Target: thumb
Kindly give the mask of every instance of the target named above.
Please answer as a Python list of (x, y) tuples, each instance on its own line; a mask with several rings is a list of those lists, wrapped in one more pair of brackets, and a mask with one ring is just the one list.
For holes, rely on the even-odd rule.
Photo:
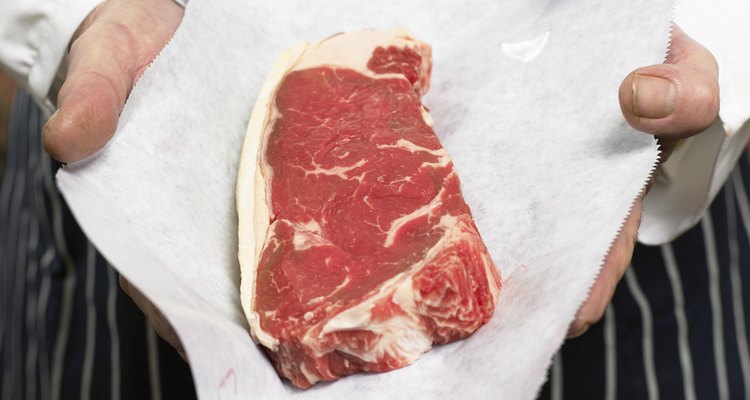
[(122, 60), (121, 54), (127, 51), (115, 36), (105, 41), (97, 39), (94, 35), (108, 34), (93, 27), (73, 43), (70, 53), (68, 75), (58, 95), (58, 109), (49, 120), (44, 128), (43, 139), (45, 150), (56, 160), (67, 163), (80, 160), (92, 154), (107, 143), (116, 129), (119, 114), (129, 93), (134, 78), (128, 59)]
[(70, 48), (67, 77), (58, 95), (58, 109), (49, 120), (44, 128), (43, 139), (45, 149), (53, 158), (66, 163), (78, 161), (91, 155), (106, 144), (114, 134), (122, 108), (135, 82), (173, 33), (181, 19), (182, 9), (170, 0), (108, 0), (95, 9), (82, 25)]
[(635, 70), (622, 82), (619, 93), (620, 105), (624, 116), (628, 123), (638, 130), (655, 134), (665, 140), (674, 140), (688, 137), (701, 132), (708, 128), (717, 116), (719, 109), (718, 65), (710, 52), (683, 32), (679, 27), (673, 26), (671, 46), (665, 64), (655, 65)]

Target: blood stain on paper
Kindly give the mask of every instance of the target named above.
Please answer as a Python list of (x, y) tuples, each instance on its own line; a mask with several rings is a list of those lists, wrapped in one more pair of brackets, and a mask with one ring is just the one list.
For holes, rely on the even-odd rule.
[(217, 398), (221, 400), (221, 399), (232, 398), (236, 398), (237, 392), (237, 383), (235, 371), (233, 368), (229, 368), (226, 373), (220, 382), (217, 388)]

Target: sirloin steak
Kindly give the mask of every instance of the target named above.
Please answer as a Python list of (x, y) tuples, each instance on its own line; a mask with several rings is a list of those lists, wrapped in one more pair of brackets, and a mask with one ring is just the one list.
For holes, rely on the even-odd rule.
[(287, 51), (277, 62), (262, 89), (249, 124), (238, 179), (239, 242), (242, 271), (241, 299), (254, 339), (265, 347), (279, 373), (300, 388), (362, 371), (387, 371), (409, 365), (431, 348), (433, 343), (447, 343), (470, 335), (492, 316), (500, 287), (500, 277), (478, 233), (462, 194), (452, 162), (432, 130), (432, 120), (419, 100), (430, 84), (431, 48), (400, 30), (385, 32), (368, 30), (332, 36), (314, 45), (304, 44)]

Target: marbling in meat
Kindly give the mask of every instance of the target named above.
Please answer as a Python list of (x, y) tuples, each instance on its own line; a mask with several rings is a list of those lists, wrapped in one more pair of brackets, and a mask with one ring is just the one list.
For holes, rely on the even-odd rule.
[[(432, 122), (419, 97), (430, 87), (431, 48), (402, 31), (381, 32), (370, 30), (336, 35), (314, 45), (306, 45), (287, 53), (278, 63), (253, 114), (247, 140), (258, 140), (256, 171), (240, 174), (239, 191), (254, 192), (255, 210), (246, 210), (239, 204), (240, 218), (253, 220), (255, 246), (240, 254), (243, 266), (243, 302), (254, 337), (265, 347), (280, 374), (302, 388), (362, 371), (389, 371), (412, 363), (435, 344), (450, 342), (470, 335), (491, 317), (500, 289), (500, 277), (482, 241), (460, 190), (459, 180), (451, 160), (432, 129)], [(240, 242), (253, 239), (240, 233)]]

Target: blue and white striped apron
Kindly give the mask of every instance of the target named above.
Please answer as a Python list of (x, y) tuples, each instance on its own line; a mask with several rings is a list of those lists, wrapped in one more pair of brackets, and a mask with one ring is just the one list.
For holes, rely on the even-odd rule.
[[(0, 196), (0, 328), (1, 399), (187, 399), (195, 397), (188, 365), (165, 343), (158, 338), (133, 303), (119, 288), (117, 273), (88, 242), (54, 187), (53, 175), (59, 165), (42, 151), (40, 134), (44, 119), (28, 95), (19, 91), (12, 111), (8, 159)], [(748, 341), (750, 308), (750, 164), (745, 154), (701, 223), (670, 244), (657, 247), (637, 246), (632, 263), (602, 321), (578, 338), (567, 341), (556, 357), (540, 399), (737, 399), (750, 398), (750, 353)]]
[(746, 151), (701, 222), (671, 243), (660, 246), (637, 245), (630, 267), (616, 290), (614, 297), (602, 320), (581, 337), (568, 340), (555, 358), (548, 382), (539, 397), (543, 399), (689, 399), (750, 399), (750, 353), (748, 339), (750, 316), (750, 169), (750, 158)]
[(120, 289), (116, 272), (87, 240), (55, 188), (53, 175), (60, 166), (42, 151), (41, 134), (45, 119), (28, 94), (18, 91), (11, 113), (7, 163), (0, 193), (0, 360), (2, 375), (0, 379), (0, 399), (181, 399), (196, 398), (188, 366), (169, 345), (159, 339), (132, 301)]

